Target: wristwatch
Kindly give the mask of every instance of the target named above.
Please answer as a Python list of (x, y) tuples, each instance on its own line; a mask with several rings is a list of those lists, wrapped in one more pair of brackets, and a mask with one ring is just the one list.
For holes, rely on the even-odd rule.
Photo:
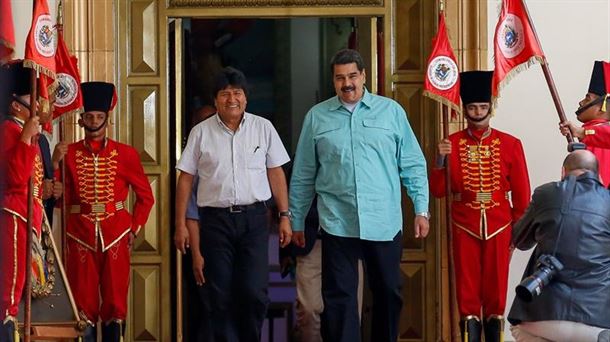
[(415, 214), (417, 215), (415, 216), (420, 216), (424, 217), (429, 220), (431, 216), (429, 212), (420, 212)]
[(278, 217), (280, 218), (283, 217), (287, 217), (291, 222), (292, 220), (292, 212), (289, 210), (285, 210), (287, 211), (281, 211), (278, 213)]

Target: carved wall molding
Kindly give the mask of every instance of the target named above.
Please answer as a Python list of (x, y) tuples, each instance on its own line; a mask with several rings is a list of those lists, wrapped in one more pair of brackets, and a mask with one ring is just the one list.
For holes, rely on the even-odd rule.
[(230, 8), (237, 7), (318, 7), (335, 6), (346, 7), (371, 6), (376, 7), (384, 7), (384, 0), (169, 0), (169, 8), (198, 8), (202, 7), (219, 8), (228, 7)]

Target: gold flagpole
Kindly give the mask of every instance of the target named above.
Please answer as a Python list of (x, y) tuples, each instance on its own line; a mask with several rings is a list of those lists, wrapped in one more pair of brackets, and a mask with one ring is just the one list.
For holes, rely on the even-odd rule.
[[(32, 248), (33, 238), (32, 234), (33, 226), (33, 193), (34, 191), (33, 176), (30, 174), (28, 187), (27, 208), (26, 252), (25, 273), (25, 289), (24, 322), (24, 342), (31, 342), (31, 307), (32, 285), (32, 272), (31, 268), (32, 258)], [(32, 68), (31, 73), (30, 82), (31, 86), (30, 103), (30, 119), (37, 115), (37, 71)], [(32, 138), (31, 144), (38, 144), (38, 134)]]
[[(450, 293), (449, 300), (449, 313), (450, 341), (453, 341), (455, 336), (458, 336), (459, 332), (459, 328), (456, 322), (456, 318), (459, 318), (456, 303), (457, 303), (455, 277), (455, 271), (453, 247), (452, 215), (451, 208), (452, 197), (451, 186), (451, 171), (450, 158), (446, 155), (445, 162), (445, 223), (447, 231), (447, 245), (448, 257), (449, 279), (449, 289)], [(449, 105), (441, 104), (442, 109), (443, 133), (443, 138), (448, 140), (449, 134)], [(439, 11), (444, 17), (445, 13), (445, 0), (439, 0)]]

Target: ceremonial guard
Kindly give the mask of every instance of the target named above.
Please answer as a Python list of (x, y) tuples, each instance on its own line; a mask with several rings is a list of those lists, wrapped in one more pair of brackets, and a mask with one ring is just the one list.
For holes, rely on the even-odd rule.
[(22, 60), (5, 64), (0, 71), (0, 113), (7, 115), (0, 124), (0, 135), (2, 142), (0, 149), (0, 228), (0, 342), (16, 340), (16, 318), (25, 283), (26, 268), (26, 252), (28, 203), (28, 185), (30, 176), (33, 181), (33, 205), (32, 226), (36, 234), (35, 238), (40, 239), (44, 213), (42, 198), (43, 166), (38, 140), (39, 124), (50, 120), (50, 115), (30, 118), (30, 77), (31, 69), (24, 68)]
[(610, 106), (607, 101), (610, 96), (610, 63), (602, 61), (595, 61), (588, 90), (585, 96), (579, 103), (579, 107), (576, 113), (577, 119), (584, 124), (580, 127), (568, 121), (561, 124), (561, 130), (562, 134), (566, 135), (571, 131), (572, 135), (577, 138), (586, 145), (587, 150), (591, 151), (596, 157), (599, 163), (599, 175), (602, 182), (607, 188), (610, 184)]
[(492, 72), (473, 71), (461, 73), (461, 96), (468, 125), (466, 129), (453, 134), (438, 144), (439, 154), (430, 179), (431, 193), (436, 197), (445, 197), (445, 156), (449, 155), (451, 178), (453, 244), (458, 307), (462, 321), (460, 325), (463, 341), (481, 341), (481, 333), (484, 324), (486, 342), (502, 340), (504, 320), (503, 315), (505, 309), (510, 255), (511, 227), (522, 215), (530, 201), (530, 187), (524, 152), (519, 139), (490, 127), (489, 122), (491, 115), (491, 82)]
[[(116, 103), (116, 92), (113, 84), (101, 82), (88, 82), (81, 85), (84, 102), (84, 110), (78, 123), (85, 129), (85, 139), (69, 145), (65, 160), (65, 192), (68, 216), (67, 227), (67, 273), (81, 318), (90, 323), (85, 333), (85, 341), (95, 341), (96, 333), (95, 324), (101, 319), (103, 341), (120, 341), (124, 333), (124, 322), (126, 317), (130, 269), (130, 250), (135, 237), (146, 222), (154, 201), (150, 185), (142, 167), (138, 153), (134, 148), (107, 138), (106, 131), (110, 112)], [(130, 187), (135, 194), (132, 214), (127, 211), (127, 199)]]

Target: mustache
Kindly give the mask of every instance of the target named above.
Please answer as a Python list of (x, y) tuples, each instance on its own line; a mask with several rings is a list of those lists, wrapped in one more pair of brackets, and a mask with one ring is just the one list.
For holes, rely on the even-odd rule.
[(341, 88), (341, 91), (344, 92), (353, 91), (355, 90), (355, 86), (345, 86)]

